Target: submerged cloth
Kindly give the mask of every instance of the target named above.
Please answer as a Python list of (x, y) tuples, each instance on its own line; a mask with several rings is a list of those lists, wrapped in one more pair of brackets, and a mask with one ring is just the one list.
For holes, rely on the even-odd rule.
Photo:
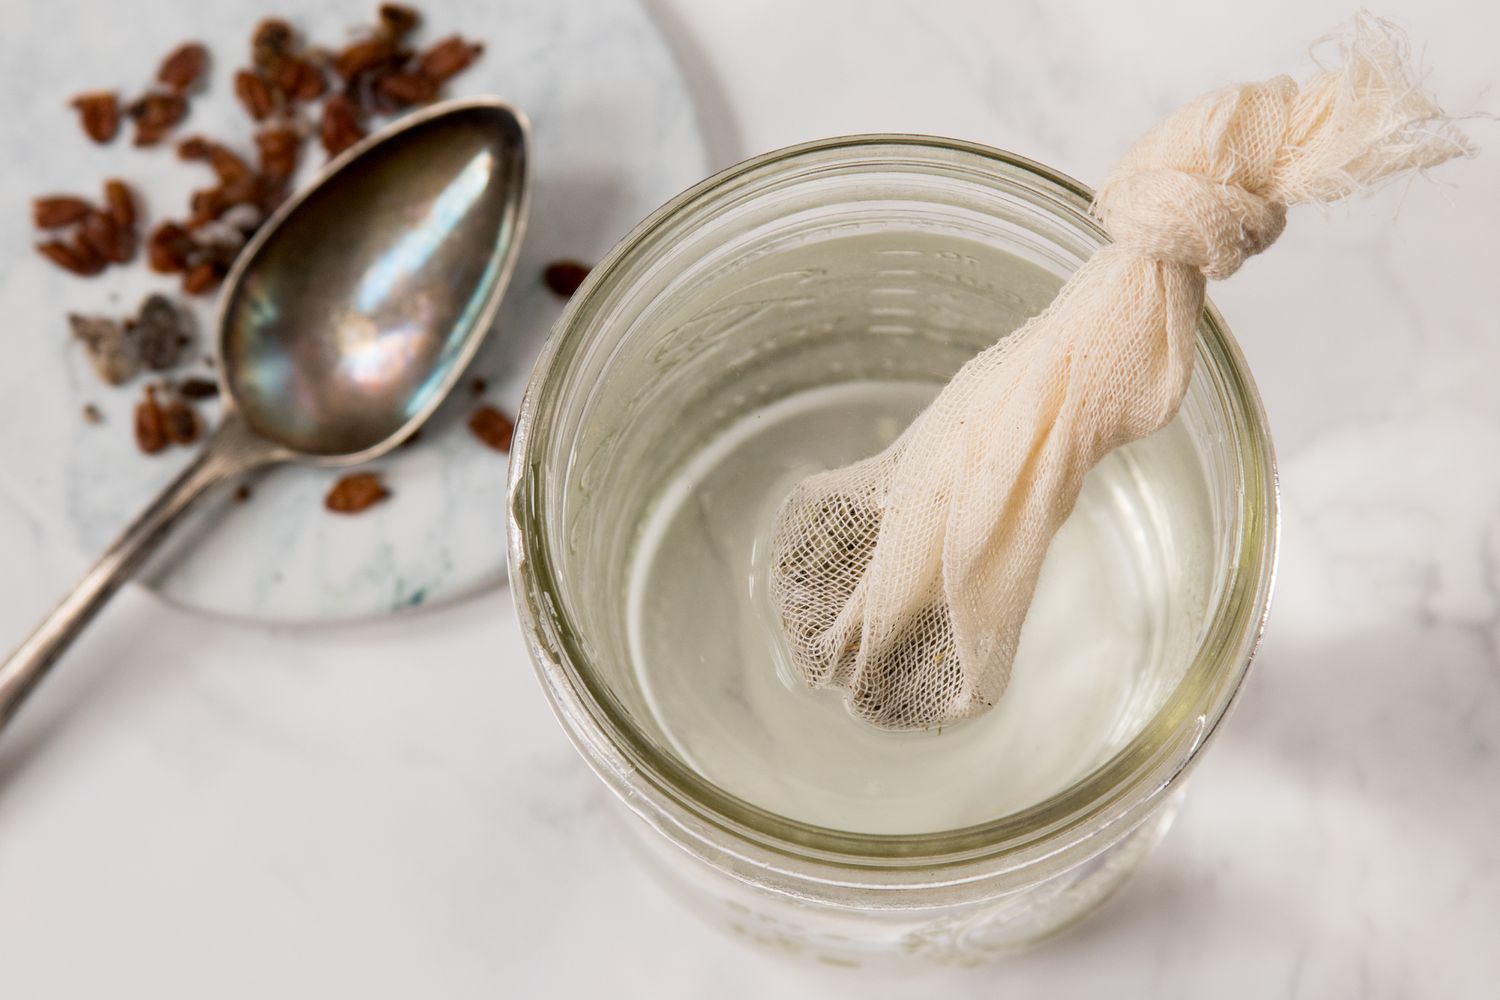
[(848, 710), (883, 729), (927, 728), (984, 713), (1005, 691), (1022, 626), (1049, 543), (1076, 503), (1085, 474), (1112, 449), (1155, 432), (1173, 418), (1188, 388), (1207, 278), (1225, 278), (1281, 235), (1290, 204), (1333, 202), (1395, 177), (1471, 151), (1466, 141), (1413, 79), (1404, 37), (1387, 22), (1362, 14), (1340, 42), (1341, 59), (1300, 86), (1287, 76), (1211, 92), (1178, 111), (1133, 145), (1098, 193), (1094, 209), (1114, 239), (1076, 272), (1045, 311), (968, 362), (899, 439), (875, 457), (801, 481), (780, 508), (772, 546), (770, 593), (784, 628), (795, 667), (810, 686), (845, 688)]

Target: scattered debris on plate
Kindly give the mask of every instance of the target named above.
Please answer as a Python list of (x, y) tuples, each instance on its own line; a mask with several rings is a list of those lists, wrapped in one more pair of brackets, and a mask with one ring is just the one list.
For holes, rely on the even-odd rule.
[[(232, 72), (233, 93), (255, 127), (253, 156), (203, 135), (190, 135), (175, 144), (178, 158), (207, 166), (215, 182), (189, 193), (186, 219), (156, 218), (145, 240), (147, 264), (154, 272), (179, 276), (184, 295), (199, 295), (217, 288), (251, 237), (286, 198), (307, 141), (316, 138), (331, 159), (362, 139), (377, 121), (441, 98), (444, 85), (483, 54), (483, 45), (454, 33), (420, 49), (410, 42), (423, 17), (413, 6), (382, 4), (373, 26), (360, 30), (340, 48), (310, 46), (287, 20), (269, 17), (258, 24), (250, 38), (249, 64)], [(68, 193), (39, 197), (32, 204), (33, 223), (43, 236), (36, 249), (56, 266), (83, 277), (135, 260), (141, 239), (137, 225), (144, 212), (124, 180), (106, 180), (102, 205)], [(157, 147), (190, 115), (190, 98), (208, 86), (213, 59), (206, 45), (191, 40), (173, 49), (159, 63), (154, 80), (139, 96), (123, 98), (117, 90), (80, 93), (70, 101), (86, 136), (95, 143), (110, 144), (128, 120), (136, 147)], [(191, 338), (183, 309), (163, 295), (152, 295), (132, 318), (69, 314), (69, 325), (103, 383), (122, 387), (144, 372), (167, 373), (181, 366)], [(135, 407), (133, 429), (138, 450), (150, 455), (200, 440), (205, 426), (193, 404), (219, 396), (216, 380), (192, 375), (148, 384)], [(391, 495), (377, 473), (352, 473), (335, 484), (324, 505), (340, 514), (361, 511)], [(514, 433), (511, 419), (493, 406), (483, 405), (468, 420), (474, 435), (488, 447), (507, 453)], [(543, 280), (559, 297), (571, 296), (589, 272), (583, 264), (565, 259), (547, 267)], [(103, 423), (103, 411), (91, 402), (82, 409), (86, 422)], [(469, 384), (476, 399), (487, 394), (489, 381), (477, 376)], [(234, 494), (240, 502), (251, 496), (248, 484)]]
[(194, 443), (201, 437), (202, 421), (188, 401), (170, 391), (165, 405), (158, 397), (159, 385), (147, 385), (144, 391), (144, 398), (136, 405), (134, 427), (137, 446), (145, 454), (157, 454), (171, 445), (186, 445)]
[(100, 273), (110, 264), (124, 264), (134, 259), (138, 242), (134, 196), (123, 182), (117, 179), (108, 179), (104, 186), (104, 206), (98, 206), (77, 195), (48, 195), (32, 199), (33, 225), (51, 238), (37, 246), (38, 251), (58, 266), (78, 275), (91, 276)]
[(337, 481), (325, 498), (325, 507), (330, 511), (343, 514), (359, 513), (388, 498), (391, 494), (377, 472), (360, 472), (347, 475)]
[(195, 376), (179, 380), (175, 385), (176, 391), (185, 399), (196, 401), (217, 397), (220, 391), (217, 382), (211, 379)]
[(134, 378), (143, 369), (161, 372), (175, 368), (191, 340), (184, 314), (163, 295), (150, 295), (143, 303), (137, 316), (122, 321), (107, 317), (70, 314), (68, 318), (73, 334), (82, 344), (97, 374), (108, 385), (120, 386)]
[(501, 411), (490, 405), (483, 405), (474, 411), (469, 421), (469, 427), (477, 438), (492, 449), (502, 452), (509, 452), (514, 432), (513, 421)]
[(125, 332), (124, 325), (119, 321), (106, 317), (69, 314), (68, 319), (74, 336), (82, 343), (92, 365), (102, 381), (110, 385), (122, 385), (136, 375), (140, 366), (139, 354)]
[(136, 405), (134, 426), (137, 445), (142, 452), (148, 454), (155, 454), (165, 450), (169, 443), (165, 423), (165, 414), (156, 397), (154, 386), (146, 386), (144, 399)]
[(543, 275), (544, 282), (551, 291), (563, 298), (570, 298), (579, 288), (590, 272), (590, 268), (575, 260), (559, 260), (545, 267)]
[(93, 92), (78, 95), (70, 103), (79, 113), (81, 128), (94, 143), (104, 144), (113, 140), (118, 133), (120, 122), (120, 109), (117, 95), (112, 92)]

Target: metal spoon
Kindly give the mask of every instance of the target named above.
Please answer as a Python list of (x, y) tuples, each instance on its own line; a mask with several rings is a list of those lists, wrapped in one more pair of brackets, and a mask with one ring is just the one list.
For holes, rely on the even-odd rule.
[(374, 459), (401, 443), (433, 412), (459, 378), (493, 320), (516, 258), (526, 216), (529, 126), (523, 113), (497, 99), (473, 99), (435, 104), (365, 139), (335, 160), (310, 188), (281, 207), (249, 243), (226, 279), (217, 310), (217, 367), (224, 406), (221, 421), (199, 456), (133, 523), (0, 669), (0, 729), (5, 725), (68, 645), (210, 486), (257, 468), (287, 461), (320, 466), (352, 465)]

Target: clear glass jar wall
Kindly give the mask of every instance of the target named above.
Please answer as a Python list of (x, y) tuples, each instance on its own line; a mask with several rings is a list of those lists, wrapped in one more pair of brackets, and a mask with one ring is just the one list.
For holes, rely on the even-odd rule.
[[(1078, 918), (1117, 886), (1166, 827), (1182, 778), (1228, 709), (1259, 638), (1269, 597), (1276, 541), (1275, 477), (1263, 413), (1236, 347), (1211, 308), (1200, 327), (1197, 367), (1184, 409), (1167, 433), (1184, 442), (1177, 467), (1152, 466), (1194, 496), (1191, 531), (1182, 525), (1184, 584), (1164, 611), (1153, 682), (1133, 690), (1138, 723), (1113, 734), (1088, 772), (1030, 803), (958, 828), (886, 834), (805, 822), (749, 802), (700, 773), (677, 753), (648, 706), (632, 661), (625, 595), (641, 530), (665, 485), (708, 440), (739, 419), (805, 389), (861, 379), (937, 381), (1044, 306), (1061, 282), (1104, 241), (1081, 185), (1023, 158), (971, 144), (921, 137), (869, 136), (817, 142), (750, 160), (686, 192), (643, 223), (603, 261), (561, 319), (528, 388), (512, 460), (511, 557), (516, 599), (539, 674), (562, 724), (589, 763), (628, 807), (647, 862), (702, 912), (743, 936), (821, 961), (864, 964), (887, 960), (976, 961), (1034, 942)], [(1007, 280), (964, 249), (978, 245), (1032, 263), (1041, 279)], [(922, 246), (894, 270), (868, 248), (890, 245)]]

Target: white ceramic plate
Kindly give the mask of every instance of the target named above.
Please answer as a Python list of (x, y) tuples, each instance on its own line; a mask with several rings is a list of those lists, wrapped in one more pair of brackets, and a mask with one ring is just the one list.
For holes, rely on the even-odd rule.
[[(39, 193), (79, 193), (95, 199), (103, 178), (120, 175), (144, 196), (146, 222), (185, 216), (188, 190), (212, 184), (205, 167), (177, 162), (170, 142), (150, 151), (130, 147), (128, 126), (113, 144), (99, 148), (84, 138), (66, 101), (81, 90), (120, 88), (128, 94), (145, 86), (163, 54), (189, 38), (206, 42), (215, 58), (208, 92), (198, 95), (176, 138), (200, 131), (249, 152), (253, 127), (232, 97), (231, 74), (248, 61), (249, 36), (260, 19), (279, 12), (265, 0), (152, 0), (127, 5), (101, 0), (47, 0), (12, 6), (0, 39), (0, 63), (18, 84), (0, 120), (0, 485), (32, 511), (55, 540), (90, 554), (100, 551), (189, 458), (186, 448), (147, 458), (132, 444), (131, 413), (141, 382), (115, 389), (100, 383), (66, 326), (67, 311), (129, 314), (149, 290), (176, 291), (174, 279), (151, 274), (143, 261), (93, 278), (75, 278), (39, 258), (32, 248), (29, 200)], [(514, 414), (532, 358), (562, 305), (539, 281), (544, 264), (559, 257), (595, 261), (640, 218), (706, 173), (707, 157), (686, 83), (654, 23), (634, 0), (445, 0), (428, 4), (419, 44), (457, 31), (486, 45), (484, 57), (448, 85), (446, 96), (498, 94), (526, 110), (534, 126), (533, 194), (528, 233), (496, 328), (470, 372), (489, 378), (488, 400)], [(504, 580), (504, 456), (478, 444), (463, 425), (476, 400), (463, 387), (416, 444), (378, 463), (395, 496), (360, 516), (338, 517), (324, 511), (321, 500), (338, 473), (287, 467), (259, 479), (249, 502), (228, 507), (146, 580), (171, 600), (193, 608), (243, 618), (284, 622), (350, 619), (451, 599)], [(374, 0), (329, 0), (318, 5), (288, 4), (285, 12), (314, 44), (334, 45), (374, 20)], [(211, 299), (197, 301), (198, 355), (211, 348)], [(304, 183), (323, 161), (312, 142), (304, 151)], [(105, 411), (105, 423), (90, 426), (79, 415), (87, 402)]]

